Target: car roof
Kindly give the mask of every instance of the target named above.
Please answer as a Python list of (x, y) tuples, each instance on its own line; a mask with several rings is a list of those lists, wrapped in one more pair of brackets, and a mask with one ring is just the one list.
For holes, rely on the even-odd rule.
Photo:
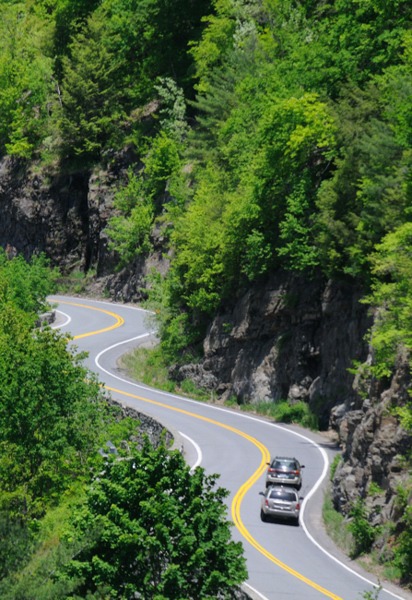
[(294, 487), (279, 485), (271, 485), (267, 487), (267, 492), (273, 491), (277, 492), (286, 492), (284, 491), (295, 493), (297, 497), (298, 496), (298, 492), (297, 491)]

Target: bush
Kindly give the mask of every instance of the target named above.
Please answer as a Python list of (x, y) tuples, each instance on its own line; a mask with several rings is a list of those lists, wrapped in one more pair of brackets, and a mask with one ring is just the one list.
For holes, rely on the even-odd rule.
[(369, 552), (371, 548), (379, 529), (371, 525), (368, 520), (365, 506), (363, 499), (358, 499), (350, 511), (350, 515), (352, 519), (348, 526), (349, 529), (353, 536), (355, 545), (351, 553), (351, 557), (354, 558), (365, 552)]
[(286, 401), (282, 401), (274, 405), (274, 416), (277, 421), (285, 423), (297, 423), (305, 427), (312, 429), (318, 429), (317, 417), (310, 410), (309, 405), (302, 401), (300, 401), (294, 404), (291, 404)]

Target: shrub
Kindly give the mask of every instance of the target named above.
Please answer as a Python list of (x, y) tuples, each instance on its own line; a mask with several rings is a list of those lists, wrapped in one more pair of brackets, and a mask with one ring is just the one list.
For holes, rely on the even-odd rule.
[(363, 499), (358, 499), (350, 511), (350, 515), (352, 519), (348, 526), (348, 527), (354, 538), (354, 547), (351, 553), (352, 558), (354, 558), (365, 552), (369, 552), (371, 548), (379, 529), (373, 526), (369, 523)]
[(274, 411), (274, 416), (277, 421), (285, 423), (298, 423), (304, 427), (313, 429), (317, 428), (317, 417), (311, 412), (307, 403), (300, 401), (294, 404), (291, 404), (286, 401), (282, 401), (275, 404)]

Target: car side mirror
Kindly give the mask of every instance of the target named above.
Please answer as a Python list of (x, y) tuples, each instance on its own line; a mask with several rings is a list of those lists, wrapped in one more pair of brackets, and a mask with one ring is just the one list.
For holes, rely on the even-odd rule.
[(305, 468), (305, 465), (301, 465), (301, 468)]
[(270, 465), (270, 462), (266, 462), (266, 465)]

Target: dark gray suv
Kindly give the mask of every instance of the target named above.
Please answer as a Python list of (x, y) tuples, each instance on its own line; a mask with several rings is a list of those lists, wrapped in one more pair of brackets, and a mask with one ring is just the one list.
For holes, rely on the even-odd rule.
[(300, 490), (302, 483), (302, 478), (301, 471), (305, 465), (301, 465), (297, 459), (293, 457), (276, 456), (268, 465), (268, 469), (266, 475), (266, 487), (273, 485), (289, 485), (295, 487)]

